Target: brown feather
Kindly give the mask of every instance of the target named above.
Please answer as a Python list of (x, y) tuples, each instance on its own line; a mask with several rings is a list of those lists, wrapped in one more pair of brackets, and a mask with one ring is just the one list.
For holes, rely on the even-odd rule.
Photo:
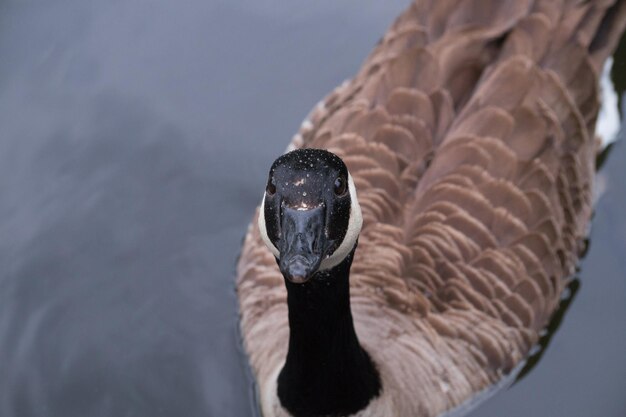
[[(359, 339), (376, 364), (383, 382), (383, 393), (358, 415), (404, 415), (435, 416), (456, 406), (497, 381), (523, 359), (556, 308), (561, 293), (577, 261), (590, 217), (596, 146), (593, 132), (598, 109), (597, 74), (626, 24), (626, 1), (503, 0), (485, 3), (481, 0), (417, 0), (398, 18), (352, 80), (337, 88), (313, 111), (291, 145), (295, 147), (324, 147), (344, 157), (356, 184), (365, 220), (350, 276), (353, 315)], [(264, 248), (256, 227), (250, 227), (236, 271), (243, 339), (259, 386), (264, 413), (286, 416), (271, 393), (277, 367), (284, 361), (289, 333), (285, 289), (272, 255)]]

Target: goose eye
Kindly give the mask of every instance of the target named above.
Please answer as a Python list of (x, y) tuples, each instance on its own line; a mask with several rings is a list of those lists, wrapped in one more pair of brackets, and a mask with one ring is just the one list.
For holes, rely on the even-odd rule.
[(347, 182), (344, 177), (339, 177), (335, 180), (334, 185), (334, 191), (337, 196), (340, 196), (345, 194), (347, 190)]
[(275, 182), (273, 177), (270, 177), (270, 178), (268, 181), (266, 188), (266, 193), (270, 196), (272, 196), (274, 193), (275, 195), (276, 189)]

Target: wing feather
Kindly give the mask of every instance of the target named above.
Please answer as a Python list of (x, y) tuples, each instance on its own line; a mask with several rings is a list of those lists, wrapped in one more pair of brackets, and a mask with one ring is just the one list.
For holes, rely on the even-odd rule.
[[(615, 46), (626, 21), (626, 1), (526, 0), (447, 0), (415, 1), (395, 22), (353, 79), (338, 87), (312, 111), (291, 146), (326, 148), (342, 156), (353, 174), (365, 222), (351, 272), (351, 296), (354, 320), (360, 340), (377, 364), (398, 415), (436, 416), (498, 380), (523, 359), (559, 303), (561, 293), (575, 267), (590, 217), (595, 153), (594, 127), (598, 109), (598, 74), (602, 63)], [(237, 285), (242, 314), (241, 323), (245, 344), (261, 387), (268, 386), (285, 357), (288, 335), (287, 310), (282, 279), (269, 252), (264, 249), (256, 229), (250, 228), (239, 263)]]

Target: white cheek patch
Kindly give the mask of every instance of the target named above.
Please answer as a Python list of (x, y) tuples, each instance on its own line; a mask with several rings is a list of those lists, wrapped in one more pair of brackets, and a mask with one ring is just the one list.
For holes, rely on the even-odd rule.
[(319, 270), (327, 270), (332, 268), (341, 263), (352, 250), (358, 238), (362, 225), (362, 212), (358, 200), (354, 183), (350, 174), (348, 174), (348, 184), (351, 201), (350, 208), (350, 215), (348, 227), (344, 238), (340, 245), (331, 256), (323, 260), (322, 261)]
[(268, 235), (267, 232), (265, 217), (264, 213), (265, 211), (265, 192), (263, 198), (260, 208), (258, 219), (258, 225), (261, 237), (265, 244), (276, 258), (280, 258), (280, 253), (277, 247), (273, 244)]

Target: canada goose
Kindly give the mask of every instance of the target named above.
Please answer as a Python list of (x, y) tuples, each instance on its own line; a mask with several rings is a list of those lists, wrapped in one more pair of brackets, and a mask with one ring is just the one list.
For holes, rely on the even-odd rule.
[(593, 135), (598, 107), (597, 79), (603, 62), (614, 47), (626, 23), (626, 1), (423, 1), (414, 1), (389, 30), (352, 80), (337, 88), (315, 108), (292, 141), (290, 151), (272, 164), (261, 207), (247, 234), (236, 271), (243, 340), (257, 380), (263, 416), (436, 416), (463, 403), (502, 380), (525, 358), (554, 311), (582, 250), (591, 212), (591, 199), (597, 143)]

